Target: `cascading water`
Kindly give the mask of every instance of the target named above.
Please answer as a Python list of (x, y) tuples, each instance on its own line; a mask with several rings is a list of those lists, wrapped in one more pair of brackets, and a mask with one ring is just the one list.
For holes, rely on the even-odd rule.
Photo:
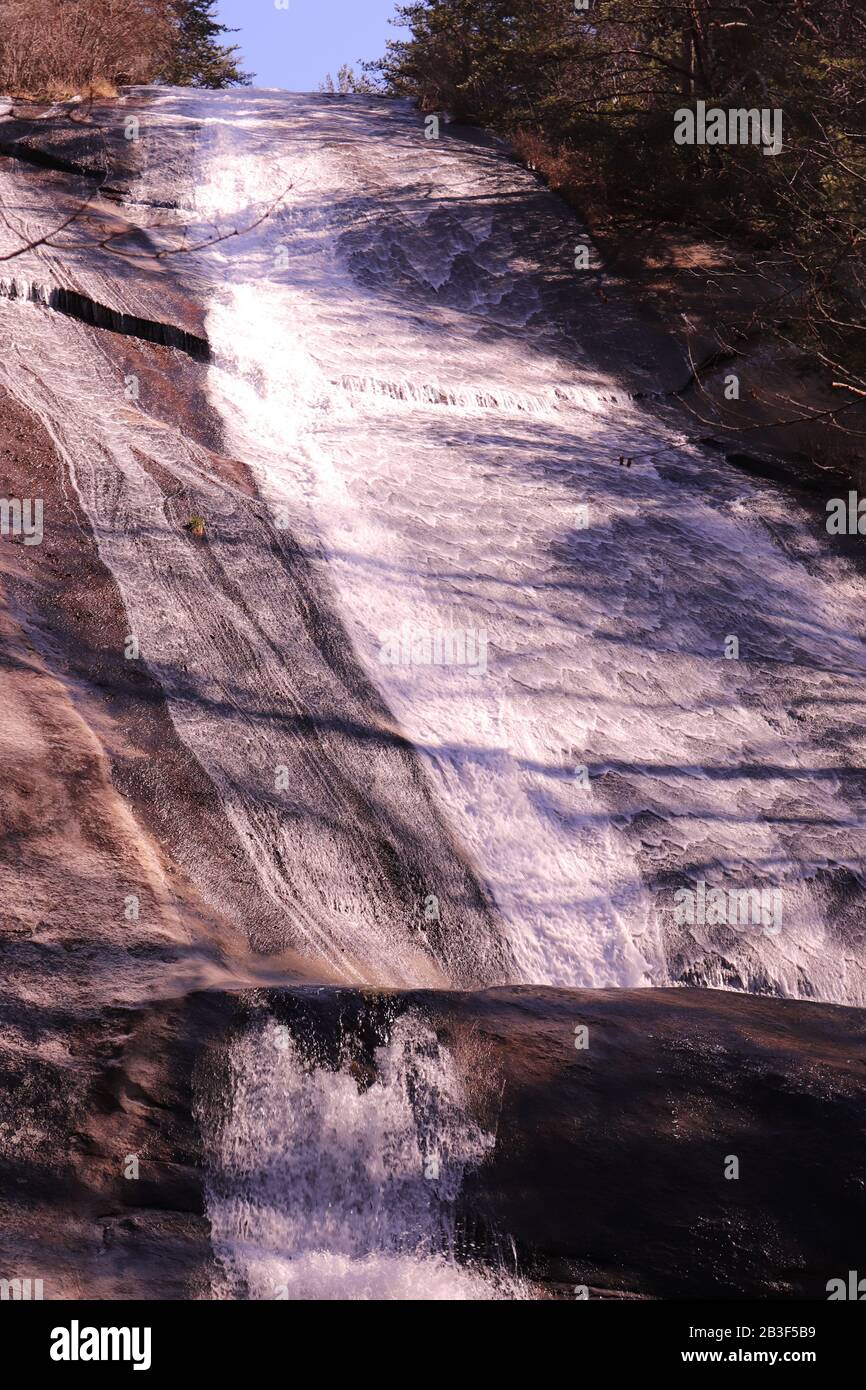
[(372, 1075), (361, 1081), (349, 1066), (333, 1069), (308, 1059), (289, 1031), (266, 1011), (232, 1047), (227, 1107), (212, 1138), (213, 1160), (208, 1205), (213, 1244), (225, 1277), (224, 1295), (269, 1299), (481, 1299), (522, 1296), (522, 1285), (516, 1280), (457, 1258), (456, 1208), (464, 1175), (485, 1159), (495, 1140), (471, 1119), (458, 1068), (427, 1025), (411, 1014), (396, 1021), (388, 1041), (375, 1052)]
[[(170, 262), (188, 297), (206, 307), (208, 402), (221, 422), (223, 455), (250, 471), (257, 498), (176, 425), (123, 398), (123, 371), (91, 327), (53, 312), (70, 301), (116, 307), (118, 332), (167, 320), (159, 274), (125, 275), (106, 257), (36, 245), (0, 288), (0, 321), (12, 345), (0, 364), (0, 381), (44, 422), (68, 471), (179, 735), (214, 785), (246, 878), (214, 877), (207, 863), (180, 860), (200, 889), (263, 953), (293, 946), (350, 984), (458, 986), (510, 981), (589, 987), (690, 983), (860, 1004), (866, 1001), (862, 904), (866, 794), (861, 709), (866, 627), (863, 579), (820, 541), (787, 496), (692, 447), (639, 407), (590, 354), (618, 333), (572, 266), (577, 227), (500, 149), (455, 138), (431, 143), (405, 104), (258, 92), (212, 93), (150, 92), (143, 127), (144, 177), (124, 212), (170, 242), (173, 223), (199, 251)], [(230, 1096), (215, 1120), (209, 1213), (227, 1292), (263, 1297), (485, 1297), (518, 1290), (463, 1260), (452, 1220), (462, 1175), (487, 1159), (492, 1141), (471, 1118), (454, 1060), (421, 1023), (404, 1017), (378, 1052), (373, 1077), (319, 1064), (265, 1015), (232, 1044)], [(674, 920), (672, 894), (697, 882), (780, 892), (784, 915), (778, 933)], [(3, 187), (38, 232), (58, 224), (50, 193), (6, 170)], [(171, 503), (182, 492), (206, 515), (207, 545), (193, 547)]]
[[(866, 673), (860, 578), (818, 545), (791, 500), (676, 441), (590, 363), (582, 335), (602, 331), (590, 297), (525, 250), (539, 248), (537, 186), (503, 157), (450, 140), (431, 148), (414, 114), (398, 104), (262, 95), (237, 119), (209, 123), (199, 146), (198, 214), (218, 227), (239, 226), (278, 201), (254, 237), (221, 242), (213, 252), (208, 334), (215, 353), (210, 389), (235, 452), (249, 462), (271, 510), (325, 560), (353, 646), (423, 760), (436, 797), (492, 893), (512, 961), (510, 978), (574, 986), (698, 983), (857, 1003), (865, 998), (861, 955), (864, 798), (861, 731), (851, 712)], [(703, 881), (743, 890), (782, 891), (785, 930), (684, 922), (673, 914), (674, 890)], [(547, 205), (543, 253), (562, 256), (561, 226)], [(739, 633), (741, 660), (726, 660), (726, 642)], [(638, 459), (630, 471), (616, 466), (621, 453)], [(574, 321), (575, 296), (591, 330)]]

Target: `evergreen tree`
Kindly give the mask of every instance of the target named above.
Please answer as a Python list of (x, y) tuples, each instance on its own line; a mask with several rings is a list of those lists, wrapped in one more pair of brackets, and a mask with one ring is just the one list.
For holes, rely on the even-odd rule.
[(340, 94), (345, 95), (352, 94), (373, 95), (378, 94), (379, 89), (372, 80), (362, 75), (357, 75), (351, 65), (344, 63), (338, 71), (336, 84), (331, 74), (327, 73), (318, 90), (326, 94)]
[[(458, 121), (484, 124), (511, 138), (516, 152), (597, 222), (619, 229), (631, 219), (635, 236), (645, 220), (693, 227), (700, 237), (711, 231), (749, 245), (788, 276), (787, 292), (770, 298), (761, 329), (804, 344), (853, 392), (866, 397), (866, 346), (861, 309), (866, 286), (866, 235), (863, 224), (863, 191), (866, 184), (866, 22), (862, 0), (837, 0), (823, 8), (803, 0), (512, 0), (411, 0), (397, 5), (395, 23), (404, 31), (378, 62), (364, 65), (386, 94), (413, 99), (425, 111), (444, 110)], [(784, 117), (784, 150), (772, 159), (752, 143), (675, 143), (674, 112), (702, 100), (713, 108), (778, 111)]]
[(235, 32), (222, 24), (213, 16), (217, 0), (171, 0), (176, 22), (176, 35), (171, 60), (162, 76), (165, 81), (174, 85), (185, 85), (215, 89), (240, 85), (249, 85), (252, 76), (239, 69), (240, 58), (237, 46), (224, 44), (219, 41), (222, 35)]

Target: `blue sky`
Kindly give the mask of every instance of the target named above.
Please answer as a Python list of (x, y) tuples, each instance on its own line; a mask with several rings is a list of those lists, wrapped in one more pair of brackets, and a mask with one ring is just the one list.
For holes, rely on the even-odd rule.
[(238, 44), (242, 51), (246, 70), (254, 72), (256, 85), (281, 87), (297, 91), (315, 91), (327, 72), (334, 74), (344, 61), (357, 67), (358, 59), (373, 59), (382, 55), (387, 38), (398, 33), (387, 21), (395, 12), (396, 0), (288, 0), (288, 8), (278, 8), (274, 0), (219, 0), (218, 13), (221, 22), (240, 31), (226, 41)]

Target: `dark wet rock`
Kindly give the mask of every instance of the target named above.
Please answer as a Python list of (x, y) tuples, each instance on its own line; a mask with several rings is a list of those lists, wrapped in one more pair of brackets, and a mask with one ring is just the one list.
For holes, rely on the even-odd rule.
[(174, 325), (125, 313), (103, 305), (80, 293), (60, 288), (52, 293), (50, 308), (86, 323), (125, 336), (134, 337), (164, 346), (177, 348), (198, 360), (207, 361), (209, 357), (209, 346), (205, 338), (190, 333)]
[(129, 187), (138, 173), (137, 142), (126, 138), (124, 120), (136, 112), (125, 106), (96, 107), (87, 109), (68, 103), (52, 114), (33, 103), (16, 103), (10, 116), (0, 121), (0, 154), (15, 158), (38, 167), (89, 178), (124, 189)]
[[(461, 1065), (480, 1122), (497, 1133), (493, 1157), (463, 1186), (461, 1223), (470, 1243), (498, 1256), (515, 1245), (519, 1272), (566, 1297), (580, 1284), (608, 1296), (666, 1298), (824, 1298), (827, 1280), (859, 1265), (866, 1204), (863, 1164), (863, 1117), (866, 1112), (866, 1011), (704, 990), (574, 991), (524, 987), (472, 993), (359, 994), (348, 991), (303, 991), (269, 997), (275, 1014), (309, 1039), (321, 1064), (367, 1066), (398, 1015), (410, 1007), (424, 1014)], [(732, 1156), (739, 1160), (739, 1179), (724, 1177)], [(578, 1027), (588, 1028), (588, 1048), (575, 1047)]]

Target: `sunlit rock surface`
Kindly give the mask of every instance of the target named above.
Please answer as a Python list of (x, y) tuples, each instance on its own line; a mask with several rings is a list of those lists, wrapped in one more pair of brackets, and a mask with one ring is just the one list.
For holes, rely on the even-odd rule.
[[(495, 142), (446, 127), (436, 143), (405, 104), (251, 91), (221, 93), (138, 91), (79, 127), (62, 112), (0, 122), (0, 332), (0, 456), (3, 496), (44, 499), (43, 544), (0, 544), (4, 721), (2, 1066), (7, 1096), (0, 1118), (1, 1275), (43, 1277), (53, 1297), (361, 1297), (710, 1296), (815, 1297), (858, 1261), (864, 980), (863, 576), (776, 478), (749, 475), (693, 443), (665, 399), (683, 369), (663, 332), (633, 315), (625, 287), (573, 266), (581, 225)], [(780, 927), (676, 920), (674, 895), (699, 886), (780, 893)]]

